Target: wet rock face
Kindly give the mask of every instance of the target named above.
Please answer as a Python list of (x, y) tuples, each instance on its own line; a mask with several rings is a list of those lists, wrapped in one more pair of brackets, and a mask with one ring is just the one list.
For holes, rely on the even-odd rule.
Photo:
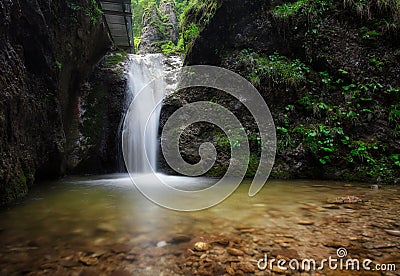
[(153, 6), (151, 13), (148, 13), (144, 15), (142, 35), (142, 38), (138, 48), (139, 53), (156, 53), (161, 51), (160, 46), (156, 44), (156, 42), (164, 40), (165, 38), (164, 34), (157, 28), (155, 26), (161, 22), (161, 19), (156, 6)]
[[(78, 108), (78, 112), (75, 119), (77, 123), (76, 136), (68, 146), (68, 168), (70, 173), (109, 173), (118, 171), (123, 169), (120, 129), (125, 112), (128, 106), (129, 100), (126, 92), (127, 80), (126, 67), (128, 66), (127, 59), (125, 54), (116, 52), (107, 54), (95, 68), (89, 77), (84, 83), (79, 91)], [(116, 60), (121, 60), (116, 64), (114, 64)]]
[(151, 6), (151, 10), (145, 13), (143, 19), (143, 27), (141, 41), (138, 47), (139, 54), (150, 53), (161, 53), (161, 45), (166, 41), (171, 41), (175, 44), (177, 44), (179, 37), (179, 26), (178, 19), (175, 12), (175, 7), (173, 1), (165, 0), (160, 3), (159, 10), (156, 5)]
[[(15, 0), (9, 0), (0, 2), (0, 94), (0, 150), (0, 205), (16, 199), (25, 194), (35, 178), (46, 178), (58, 176), (64, 173), (66, 144), (72, 136), (73, 127), (71, 114), (76, 111), (79, 85), (107, 49), (109, 42), (101, 18), (88, 18), (84, 12), (70, 9), (64, 1), (39, 0), (35, 1)], [(86, 7), (86, 1), (76, 1), (79, 6)]]
[[(398, 183), (400, 178), (398, 168), (388, 162), (381, 166), (386, 173), (378, 172), (364, 160), (352, 158), (351, 150), (357, 150), (356, 144), (379, 144), (379, 150), (370, 150), (369, 153), (378, 163), (399, 151), (398, 134), (394, 134), (393, 129), (398, 129), (398, 123), (389, 123), (388, 114), (399, 100), (398, 95), (387, 93), (392, 87), (400, 88), (398, 75), (400, 71), (398, 50), (399, 40), (388, 33), (382, 33), (378, 39), (367, 38), (363, 31), (375, 28), (370, 22), (361, 18), (355, 10), (350, 10), (338, 2), (323, 15), (310, 21), (306, 16), (297, 15), (284, 19), (274, 16), (273, 9), (284, 1), (249, 1), (227, 0), (222, 3), (209, 23), (188, 50), (185, 61), (187, 65), (203, 64), (220, 66), (231, 70), (251, 80), (251, 73), (262, 79), (258, 82), (253, 82), (269, 106), (278, 130), (278, 151), (272, 175), (278, 178), (326, 178), (391, 183)], [(243, 108), (235, 109), (235, 102), (214, 92), (208, 92), (198, 88), (197, 91), (179, 92), (166, 100), (161, 116), (161, 127), (171, 113), (185, 103), (201, 100), (217, 102), (229, 108), (243, 123), (251, 136), (257, 133), (256, 127)], [(299, 61), (307, 67), (308, 72), (304, 73), (305, 82), (299, 85), (275, 82), (274, 72), (269, 72), (263, 76), (256, 71), (264, 68), (253, 64), (253, 55), (246, 65), (246, 52), (256, 53), (261, 58), (284, 56), (286, 61)], [(205, 125), (197, 125), (186, 133), (188, 138), (181, 141), (182, 156), (191, 163), (198, 160), (196, 137), (218, 145), (219, 129), (213, 130)], [(297, 133), (296, 126), (308, 130), (315, 127), (343, 130), (343, 138), (348, 138), (351, 143), (342, 142), (341, 138), (334, 138), (329, 161), (323, 159), (325, 153), (318, 142), (323, 143), (322, 133), (314, 144), (306, 142), (305, 135)], [(350, 86), (361, 87), (370, 85), (369, 90), (350, 102), (345, 90)], [(221, 169), (214, 171), (218, 174), (225, 172), (229, 161), (229, 152), (220, 147), (222, 155), (216, 163)], [(346, 114), (358, 113), (352, 122)], [(318, 109), (318, 103), (326, 104), (327, 110)], [(378, 19), (383, 15), (376, 11), (372, 16)], [(302, 101), (308, 97), (313, 99), (307, 103)], [(326, 72), (329, 76), (329, 80), (323, 77)], [(257, 151), (257, 147), (251, 147), (252, 151)], [(323, 82), (330, 82), (330, 88)], [(331, 115), (331, 111), (339, 115)], [(187, 149), (194, 146), (192, 151)]]
[(177, 16), (175, 12), (175, 10), (174, 3), (170, 1), (166, 0), (165, 0), (160, 3), (160, 10), (162, 14), (168, 18), (169, 25), (167, 27), (170, 39), (174, 44), (177, 44), (179, 39), (179, 24)]
[(251, 48), (256, 51), (262, 51), (273, 48), (282, 48), (285, 43), (278, 31), (276, 24), (271, 16), (267, 11), (271, 8), (271, 1), (246, 1), (231, 0), (224, 1), (212, 20), (197, 39), (193, 46), (187, 53), (186, 60), (186, 64), (197, 64), (220, 65), (222, 61), (223, 54), (232, 49), (236, 49)]

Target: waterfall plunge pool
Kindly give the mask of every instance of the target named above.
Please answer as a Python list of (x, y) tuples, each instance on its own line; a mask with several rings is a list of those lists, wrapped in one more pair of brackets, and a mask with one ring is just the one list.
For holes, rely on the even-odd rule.
[[(198, 269), (206, 263), (205, 258), (211, 263), (219, 261), (223, 270), (232, 263), (245, 262), (258, 269), (253, 261), (263, 257), (265, 253), (318, 259), (335, 255), (337, 247), (346, 247), (350, 255), (387, 262), (398, 257), (400, 246), (398, 236), (388, 234), (385, 229), (397, 230), (400, 226), (400, 187), (386, 186), (379, 189), (370, 189), (368, 184), (325, 181), (286, 181), (270, 180), (257, 196), (250, 198), (247, 194), (251, 180), (245, 180), (229, 198), (213, 208), (196, 212), (176, 212), (158, 206), (146, 199), (134, 186), (126, 174), (85, 177), (69, 177), (59, 181), (45, 183), (33, 189), (26, 199), (11, 208), (1, 211), (0, 222), (0, 275), (28, 273), (55, 275), (78, 275), (83, 272), (94, 271), (98, 274), (110, 275), (112, 271), (123, 271), (128, 274), (117, 275), (183, 275), (186, 268), (186, 275), (194, 274), (193, 269)], [(360, 197), (365, 202), (354, 204), (329, 204), (328, 199), (350, 195)], [(189, 186), (199, 186), (214, 180), (190, 178), (179, 178)], [(194, 251), (194, 244), (200, 240), (210, 244), (210, 248), (204, 252)], [(244, 255), (230, 255), (228, 247), (240, 250)]]

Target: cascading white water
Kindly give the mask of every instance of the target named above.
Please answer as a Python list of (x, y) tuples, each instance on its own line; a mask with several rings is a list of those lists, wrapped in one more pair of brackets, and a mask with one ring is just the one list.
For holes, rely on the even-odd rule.
[(127, 115), (125, 128), (123, 130), (126, 138), (124, 142), (131, 153), (124, 157), (128, 159), (125, 165), (130, 166), (129, 171), (141, 174), (149, 173), (157, 170), (156, 166), (158, 146), (158, 136), (159, 120), (161, 108), (158, 104), (163, 98), (167, 92), (174, 88), (173, 74), (170, 73), (178, 69), (181, 65), (181, 59), (177, 57), (167, 59), (161, 54), (148, 54), (144, 55), (130, 55), (131, 63), (128, 75), (128, 93), (135, 97), (145, 88), (140, 98), (140, 101), (134, 101)]
[[(145, 100), (140, 102), (134, 102), (132, 107), (133, 112), (126, 114), (131, 117), (127, 119), (129, 123), (125, 131), (129, 131), (129, 139), (125, 142), (129, 143), (129, 147), (133, 152), (127, 157), (132, 159), (127, 163), (134, 167), (129, 169), (134, 172), (139, 173), (148, 173), (156, 169), (157, 144), (158, 122), (160, 110), (160, 106), (156, 106), (159, 101), (163, 98), (164, 94), (165, 84), (163, 80), (158, 79), (163, 73), (163, 59), (162, 55), (153, 55), (149, 54), (144, 56), (138, 55), (131, 56), (131, 65), (129, 69), (128, 80), (128, 91), (134, 98), (147, 85), (151, 86), (145, 96)], [(147, 114), (155, 108), (155, 112), (148, 118)], [(149, 162), (145, 159), (148, 158)]]

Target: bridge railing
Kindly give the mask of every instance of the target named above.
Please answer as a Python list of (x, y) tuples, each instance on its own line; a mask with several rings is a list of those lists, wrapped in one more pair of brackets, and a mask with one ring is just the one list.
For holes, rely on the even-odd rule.
[(107, 27), (111, 37), (116, 47), (127, 50), (133, 53), (134, 51), (134, 43), (132, 25), (132, 15), (131, 0), (99, 0), (98, 2), (103, 12)]

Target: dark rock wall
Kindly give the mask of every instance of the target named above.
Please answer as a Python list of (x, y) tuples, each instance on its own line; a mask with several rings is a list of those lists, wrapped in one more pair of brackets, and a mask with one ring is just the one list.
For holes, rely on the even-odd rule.
[[(93, 67), (105, 53), (110, 44), (101, 16), (88, 15), (87, 10), (93, 8), (91, 1), (87, 1), (11, 0), (1, 0), (0, 5), (0, 127), (0, 204), (7, 203), (24, 195), (35, 179), (39, 179), (60, 176), (66, 172), (66, 147), (74, 139), (76, 130), (74, 123), (78, 105), (78, 89)], [(76, 6), (70, 6), (73, 1)]]
[[(220, 65), (223, 54), (232, 49), (242, 49), (251, 47), (255, 50), (260, 51), (283, 48), (286, 43), (278, 32), (278, 29), (269, 12), (272, 5), (271, 1), (243, 1), (227, 0), (222, 2), (210, 22), (196, 39), (195, 43), (189, 50), (186, 56), (185, 64), (197, 64)], [(208, 0), (204, 2), (208, 5), (212, 2), (220, 2), (218, 1)]]
[(75, 120), (77, 127), (76, 138), (71, 140), (68, 149), (68, 168), (71, 173), (111, 173), (125, 170), (122, 158), (121, 141), (121, 125), (130, 100), (127, 96), (126, 90), (127, 82), (127, 77), (126, 70), (128, 65), (127, 60), (127, 55), (123, 52), (114, 52), (106, 55), (96, 67), (81, 87), (78, 107), (78, 115)]
[[(260, 77), (254, 84), (268, 104), (278, 128), (278, 152), (272, 176), (283, 178), (320, 178), (395, 183), (400, 180), (399, 167), (399, 120), (396, 116), (399, 105), (400, 42), (397, 29), (388, 30), (382, 22), (392, 20), (388, 11), (381, 7), (374, 6), (370, 0), (369, 14), (361, 14), (355, 7), (344, 6), (342, 1), (302, 1), (312, 8), (302, 10), (284, 18), (274, 15), (273, 8), (283, 3), (293, 3), (293, 1), (256, 1), (224, 0), (215, 15), (196, 39), (186, 56), (185, 64), (208, 64), (228, 68), (246, 77), (255, 76)], [(181, 140), (181, 147), (184, 159), (192, 163), (198, 162), (197, 147), (204, 140), (214, 142), (221, 154), (210, 174), (221, 176), (229, 163), (229, 152), (219, 139), (220, 131), (208, 125), (197, 125), (188, 130)], [(182, 91), (166, 100), (162, 115), (162, 122), (176, 109), (188, 102), (207, 100), (225, 105), (239, 117), (250, 135), (258, 133), (250, 116), (241, 108), (236, 108), (236, 101), (216, 91), (198, 89), (194, 91)], [(299, 83), (293, 84), (282, 79), (282, 75), (293, 73), (290, 68), (280, 69), (275, 76), (256, 72), (268, 71), (265, 67), (256, 67), (260, 59), (268, 60), (270, 56), (277, 57), (274, 53), (284, 57), (281, 61), (285, 64), (302, 64), (309, 69), (301, 69), (305, 79)], [(251, 160), (249, 175), (254, 174), (254, 160)], [(252, 145), (252, 150), (257, 156), (257, 145)], [(206, 7), (211, 1), (203, 1)], [(195, 146), (195, 150), (187, 149)]]

